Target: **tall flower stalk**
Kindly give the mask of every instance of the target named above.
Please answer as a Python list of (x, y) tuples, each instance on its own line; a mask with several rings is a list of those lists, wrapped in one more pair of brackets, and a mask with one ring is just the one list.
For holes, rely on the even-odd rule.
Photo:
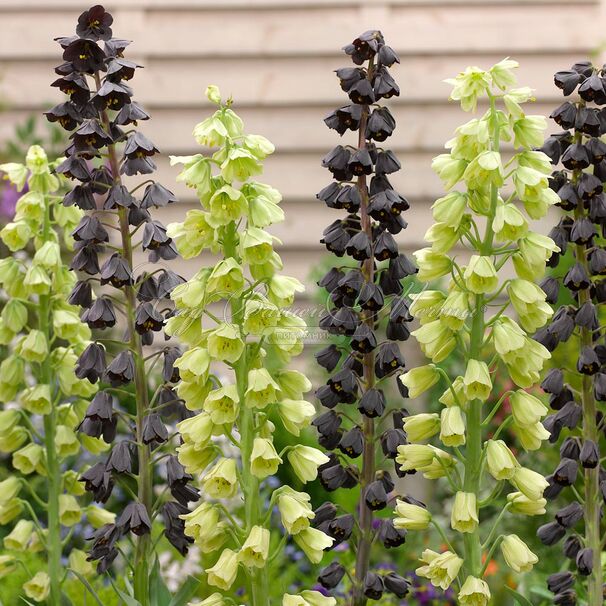
[[(184, 258), (196, 258), (204, 251), (216, 256), (213, 262), (199, 270), (191, 280), (173, 290), (172, 297), (178, 312), (169, 322), (166, 330), (189, 347), (175, 363), (182, 379), (177, 389), (187, 408), (196, 414), (177, 425), (182, 439), (177, 455), (186, 472), (199, 477), (205, 501), (184, 518), (186, 534), (194, 540), (203, 553), (218, 554), (215, 565), (205, 570), (207, 584), (218, 589), (203, 604), (235, 604), (233, 587), (239, 570), (245, 572), (247, 605), (266, 606), (270, 605), (270, 565), (281, 555), (289, 535), (312, 562), (317, 563), (333, 540), (310, 525), (315, 516), (308, 495), (284, 485), (272, 492), (270, 479), (286, 460), (303, 483), (314, 479), (328, 458), (319, 450), (296, 443), (277, 452), (273, 441), (274, 419), (296, 438), (313, 417), (315, 407), (302, 398), (312, 387), (306, 376), (286, 366), (302, 349), (306, 323), (289, 309), (302, 285), (297, 279), (279, 274), (283, 264), (273, 245), (278, 241), (264, 229), (284, 219), (279, 191), (252, 178), (262, 173), (262, 161), (275, 150), (272, 144), (262, 136), (245, 134), (242, 121), (231, 108), (231, 100), (223, 102), (216, 86), (207, 88), (207, 98), (218, 107), (214, 114), (196, 126), (193, 134), (200, 146), (217, 149), (213, 154), (171, 158), (172, 164), (184, 164), (178, 179), (194, 189), (203, 208), (188, 211), (185, 221), (169, 225), (168, 231)], [(335, 600), (310, 590), (297, 595), (284, 594), (283, 605), (335, 605)], [(221, 500), (238, 496), (242, 499), (243, 511), (229, 512)], [(279, 510), (281, 529), (271, 524), (274, 506)], [(281, 541), (272, 541), (272, 534), (281, 534)]]
[[(22, 587), (28, 599), (58, 604), (62, 601), (62, 585), (66, 575), (62, 560), (71, 530), (81, 519), (82, 507), (76, 497), (84, 492), (76, 480), (77, 458), (81, 446), (74, 429), (82, 417), (87, 404), (85, 400), (95, 393), (96, 387), (74, 375), (75, 360), (87, 345), (91, 336), (89, 328), (80, 322), (77, 308), (65, 301), (76, 279), (61, 260), (61, 245), (73, 248), (74, 243), (69, 234), (82, 215), (78, 209), (61, 207), (60, 179), (53, 175), (43, 148), (32, 146), (28, 151), (25, 164), (11, 163), (0, 167), (20, 192), (27, 182), (27, 191), (17, 200), (15, 218), (0, 231), (0, 238), (14, 255), (0, 261), (0, 283), (9, 299), (0, 313), (0, 342), (9, 349), (0, 366), (0, 401), (7, 405), (0, 413), (0, 451), (12, 454), (12, 463), (15, 473), (0, 483), (0, 524), (9, 524), (18, 519), (4, 541), (5, 554), (1, 555), (3, 575), (12, 571), (18, 561), (28, 571), (19, 555), (26, 551), (44, 551), (47, 562), (46, 568), (32, 576)], [(85, 575), (89, 572), (83, 552), (72, 550), (69, 557), (70, 566)], [(33, 244), (32, 257), (20, 252)], [(46, 490), (40, 491), (39, 484), (46, 485)], [(89, 440), (88, 444), (92, 449), (95, 440)], [(37, 474), (42, 482), (33, 481)]]
[[(487, 566), (500, 547), (505, 562), (516, 574), (530, 570), (538, 559), (518, 536), (502, 534), (502, 526), (508, 515), (537, 515), (545, 512), (544, 488), (548, 485), (541, 475), (520, 465), (509, 446), (535, 451), (549, 435), (541, 423), (548, 409), (530, 390), (539, 380), (539, 374), (550, 353), (530, 336), (553, 315), (545, 294), (535, 281), (543, 277), (547, 261), (558, 248), (553, 241), (530, 230), (528, 219), (540, 220), (558, 199), (548, 185), (549, 157), (533, 149), (542, 143), (545, 118), (526, 114), (522, 105), (533, 97), (529, 88), (514, 88), (516, 62), (506, 59), (487, 70), (468, 68), (451, 81), (451, 99), (459, 101), (464, 111), (475, 112), (479, 101), (488, 103), (488, 111), (458, 128), (446, 147), (451, 151), (434, 158), (433, 167), (449, 191), (432, 206), (435, 222), (425, 236), (432, 246), (416, 252), (420, 281), (427, 282), (449, 275), (448, 291), (427, 290), (416, 296), (411, 310), (422, 324), (413, 334), (432, 363), (409, 372), (401, 378), (413, 398), (442, 380), (447, 387), (439, 400), (444, 406), (440, 414), (421, 414), (405, 418), (404, 427), (411, 444), (399, 447), (397, 461), (403, 471), (418, 470), (428, 479), (445, 478), (453, 494), (450, 526), (457, 533), (450, 538), (425, 509), (405, 503), (398, 504), (395, 527), (424, 528), (433, 522), (448, 550), (441, 553), (425, 550), (417, 573), (443, 589), (456, 584), (459, 604), (481, 606), (489, 603), (492, 594), (485, 579)], [(438, 366), (456, 349), (466, 365), (459, 376), (450, 376)], [(515, 390), (494, 394), (493, 376), (505, 371), (516, 386)], [(453, 249), (459, 244), (471, 255), (466, 265), (461, 265)], [(506, 161), (501, 154), (502, 142), (513, 142), (514, 155)], [(489, 527), (483, 514), (487, 506), (500, 511)], [(437, 434), (443, 448), (423, 443)], [(497, 403), (489, 410), (485, 404), (491, 399)], [(502, 495), (508, 484), (514, 491)], [(504, 276), (506, 271), (515, 274), (511, 279)]]
[[(388, 403), (384, 388), (405, 364), (397, 342), (406, 340), (410, 334), (406, 325), (411, 319), (401, 280), (417, 271), (408, 259), (399, 252), (394, 236), (407, 227), (402, 214), (409, 206), (407, 201), (392, 188), (388, 176), (400, 169), (400, 163), (393, 152), (381, 145), (394, 131), (395, 121), (388, 108), (379, 105), (380, 101), (399, 94), (399, 88), (387, 69), (400, 60), (378, 31), (367, 31), (343, 49), (356, 66), (336, 70), (342, 88), (352, 103), (334, 110), (325, 120), (327, 126), (342, 135), (351, 130), (358, 138), (353, 146), (339, 145), (327, 154), (322, 163), (336, 179), (316, 196), (330, 208), (346, 211), (347, 217), (337, 219), (326, 228), (322, 242), (337, 257), (347, 256), (352, 260), (335, 266), (318, 283), (329, 292), (329, 309), (320, 321), (320, 327), (338, 338), (338, 343), (330, 345), (317, 354), (318, 363), (332, 374), (327, 383), (315, 393), (327, 410), (314, 420), (323, 447), (331, 451), (329, 462), (322, 466), (320, 476), (323, 485), (328, 491), (360, 485), (360, 499), (357, 511), (337, 516), (335, 508), (326, 503), (320, 509), (319, 526), (335, 539), (335, 546), (349, 540), (355, 559), (351, 605), (362, 606), (370, 599), (379, 600), (385, 590), (403, 598), (409, 590), (407, 581), (395, 573), (382, 577), (372, 570), (372, 544), (379, 540), (387, 547), (399, 546), (405, 542), (405, 531), (395, 529), (391, 520), (383, 520), (378, 530), (373, 514), (388, 505), (395, 483), (382, 462), (395, 458), (397, 446), (406, 442), (401, 424), (404, 413)], [(318, 578), (325, 589), (334, 589), (347, 571), (340, 563), (334, 561)], [(395, 412), (393, 429), (388, 429), (389, 415)]]
[[(544, 423), (551, 434), (550, 441), (555, 443), (564, 435), (560, 448), (561, 460), (551, 476), (546, 494), (552, 500), (565, 490), (570, 502), (556, 513), (555, 520), (539, 528), (539, 538), (547, 545), (554, 545), (565, 537), (564, 555), (575, 563), (577, 572), (558, 572), (549, 577), (548, 586), (556, 595), (556, 603), (575, 604), (578, 596), (588, 604), (601, 604), (603, 599), (603, 569), (601, 560), (605, 530), (602, 520), (603, 501), (606, 497), (600, 444), (604, 444), (603, 415), (598, 406), (606, 397), (606, 375), (603, 368), (605, 351), (599, 340), (603, 332), (600, 306), (606, 299), (605, 283), (601, 278), (606, 272), (606, 253), (603, 240), (606, 217), (603, 183), (606, 179), (606, 145), (599, 137), (605, 133), (601, 108), (606, 102), (604, 72), (589, 62), (579, 62), (569, 70), (556, 73), (554, 81), (566, 97), (576, 94), (554, 110), (550, 117), (564, 130), (548, 138), (542, 148), (554, 165), (562, 165), (552, 174), (551, 185), (561, 200), (558, 204), (564, 213), (551, 235), (562, 251), (553, 255), (550, 262), (557, 276), (546, 279), (544, 285), (550, 303), (557, 303), (562, 284), (574, 302), (559, 307), (551, 322), (536, 338), (552, 352), (561, 344), (567, 358), (575, 360), (561, 368), (553, 368), (542, 383), (543, 389), (550, 394), (550, 404), (554, 412)], [(557, 268), (565, 251), (571, 251), (572, 265), (564, 261), (562, 271)]]
[[(139, 174), (150, 175), (156, 168), (151, 158), (158, 152), (154, 144), (135, 128), (138, 121), (150, 117), (132, 99), (132, 90), (127, 84), (139, 66), (123, 57), (129, 42), (112, 37), (112, 16), (97, 4), (79, 17), (75, 36), (56, 39), (63, 49), (64, 63), (55, 68), (59, 78), (52, 83), (70, 97), (45, 114), (49, 120), (72, 132), (66, 158), (55, 171), (77, 183), (62, 201), (66, 207), (77, 206), (86, 213), (73, 232), (77, 250), (70, 267), (80, 275), (69, 300), (82, 308), (82, 321), (98, 332), (117, 327), (125, 335), (117, 339), (97, 338), (77, 359), (76, 376), (104, 384), (87, 410), (79, 431), (112, 443), (120, 435), (106, 460), (91, 467), (80, 477), (97, 502), (107, 502), (117, 480), (130, 500), (115, 522), (104, 526), (94, 534), (90, 558), (98, 561), (98, 571), (106, 571), (118, 554), (117, 540), (130, 533), (136, 537), (132, 562), (134, 596), (142, 606), (150, 604), (150, 576), (155, 555), (151, 538), (152, 524), (162, 509), (167, 539), (183, 554), (189, 543), (178, 515), (188, 512), (187, 504), (198, 499), (197, 491), (186, 486), (189, 479), (181, 467), (169, 458), (164, 468), (173, 502), (154, 496), (154, 472), (159, 462), (166, 463), (161, 448), (170, 438), (164, 419), (180, 407), (172, 386), (179, 378), (172, 364), (181, 353), (173, 347), (160, 345), (148, 353), (156, 332), (161, 334), (167, 316), (171, 314), (170, 291), (183, 280), (169, 270), (152, 264), (176, 258), (176, 248), (160, 222), (152, 219), (150, 210), (176, 201), (173, 194), (151, 178), (129, 189), (124, 178)], [(163, 357), (162, 383), (151, 391), (150, 376)], [(134, 412), (117, 407), (118, 398), (134, 398)], [(140, 251), (148, 255), (149, 268), (143, 260), (136, 261), (135, 254)], [(110, 242), (110, 233), (117, 237)]]

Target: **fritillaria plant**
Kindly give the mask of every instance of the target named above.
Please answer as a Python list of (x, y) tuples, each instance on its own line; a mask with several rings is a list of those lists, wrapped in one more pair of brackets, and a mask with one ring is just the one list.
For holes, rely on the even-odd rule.
[[(74, 526), (79, 523), (84, 508), (77, 497), (84, 492), (77, 480), (78, 458), (82, 446), (74, 430), (82, 418), (90, 397), (97, 391), (96, 387), (73, 373), (76, 361), (91, 339), (90, 329), (81, 323), (76, 307), (66, 301), (76, 278), (62, 262), (62, 247), (73, 249), (73, 240), (69, 234), (83, 214), (78, 208), (63, 208), (59, 191), (62, 184), (57, 176), (53, 175), (44, 150), (38, 146), (31, 146), (24, 164), (13, 163), (0, 165), (0, 169), (22, 194), (17, 202), (15, 217), (0, 232), (0, 238), (13, 255), (0, 261), (0, 283), (7, 298), (0, 314), (0, 342), (6, 349), (0, 368), (0, 401), (6, 405), (0, 413), (0, 451), (12, 454), (13, 473), (0, 483), (0, 524), (13, 526), (3, 541), (5, 552), (0, 556), (2, 576), (9, 574), (18, 562), (27, 569), (20, 556), (25, 552), (44, 552), (47, 567), (30, 577), (23, 587), (26, 598), (37, 602), (62, 603), (62, 583), (66, 577), (63, 558), (69, 555), (69, 566), (86, 577), (93, 571), (83, 552), (73, 548), (69, 554), (65, 548)], [(83, 443), (93, 450), (104, 446), (94, 439), (81, 435)], [(90, 509), (91, 519), (98, 519)]]
[[(216, 554), (214, 566), (205, 569), (207, 584), (219, 590), (202, 604), (234, 604), (236, 579), (240, 570), (244, 573), (247, 601), (250, 606), (270, 605), (270, 565), (282, 554), (285, 541), (291, 536), (310, 561), (317, 563), (333, 540), (311, 525), (315, 517), (308, 494), (284, 486), (272, 491), (270, 480), (286, 462), (302, 482), (314, 480), (328, 459), (320, 450), (297, 443), (278, 452), (274, 444), (274, 418), (295, 438), (313, 419), (315, 407), (303, 398), (312, 386), (303, 374), (286, 366), (302, 350), (306, 324), (289, 309), (302, 285), (297, 279), (279, 274), (283, 264), (273, 245), (278, 241), (265, 229), (284, 219), (279, 191), (253, 178), (262, 173), (262, 161), (275, 150), (272, 144), (262, 136), (245, 134), (241, 118), (231, 108), (231, 100), (222, 101), (217, 87), (208, 87), (207, 98), (218, 107), (214, 114), (196, 126), (193, 135), (202, 147), (215, 149), (214, 154), (172, 158), (171, 163), (184, 165), (178, 180), (195, 189), (202, 207), (188, 211), (184, 222), (169, 225), (168, 231), (184, 259), (196, 258), (204, 252), (215, 256), (188, 281), (171, 292), (178, 313), (168, 321), (167, 330), (189, 347), (174, 363), (182, 379), (176, 390), (194, 415), (178, 424), (182, 442), (177, 455), (186, 472), (200, 479), (204, 502), (184, 518), (186, 535), (196, 542), (203, 553)], [(300, 595), (284, 594), (283, 604), (330, 606), (336, 602), (315, 591), (303, 591)], [(243, 511), (229, 512), (222, 500), (236, 497), (242, 499)], [(276, 528), (272, 521), (273, 507), (277, 507), (282, 524)], [(272, 541), (272, 535), (281, 535), (281, 541)]]
[[(320, 326), (337, 340), (316, 354), (317, 362), (332, 375), (315, 393), (326, 410), (312, 422), (318, 431), (320, 445), (330, 452), (330, 460), (321, 467), (320, 480), (327, 491), (360, 486), (360, 499), (356, 509), (337, 515), (337, 507), (327, 502), (318, 509), (315, 523), (335, 540), (334, 547), (348, 541), (355, 561), (350, 602), (354, 606), (363, 606), (369, 600), (380, 600), (385, 591), (401, 598), (407, 594), (409, 585), (406, 579), (395, 573), (383, 575), (373, 569), (372, 544), (380, 543), (389, 549), (404, 544), (406, 531), (394, 527), (391, 519), (375, 520), (375, 513), (385, 509), (393, 499), (395, 482), (387, 467), (392, 467), (398, 446), (407, 442), (401, 426), (405, 411), (389, 401), (388, 384), (405, 367), (399, 344), (411, 335), (406, 324), (411, 321), (402, 279), (416, 272), (413, 264), (399, 251), (395, 236), (408, 226), (402, 215), (409, 207), (407, 200), (393, 189), (388, 177), (400, 169), (399, 159), (383, 144), (394, 132), (395, 118), (380, 101), (399, 95), (399, 88), (388, 69), (400, 60), (378, 31), (367, 31), (343, 49), (356, 66), (338, 69), (336, 74), (351, 103), (335, 110), (325, 118), (326, 125), (342, 136), (351, 131), (356, 137), (354, 145), (338, 145), (324, 157), (323, 166), (329, 170), (335, 180), (316, 195), (329, 207), (346, 213), (345, 217), (335, 219), (324, 231), (323, 244), (338, 258), (348, 257), (335, 265), (318, 283), (329, 293), (327, 313), (320, 319)], [(321, 572), (318, 581), (328, 590), (335, 590), (348, 570), (336, 560)]]
[[(570, 69), (555, 74), (555, 83), (567, 98), (550, 116), (564, 130), (548, 138), (542, 149), (559, 168), (552, 174), (551, 185), (560, 199), (559, 206), (565, 212), (550, 234), (560, 248), (561, 253), (554, 253), (550, 261), (555, 273), (543, 283), (549, 302), (556, 304), (561, 293), (567, 293), (572, 302), (559, 307), (551, 322), (536, 338), (551, 351), (564, 350), (567, 363), (561, 368), (553, 368), (544, 379), (542, 387), (550, 396), (550, 405), (554, 412), (544, 421), (554, 444), (563, 436), (560, 449), (561, 459), (548, 481), (547, 498), (555, 499), (562, 491), (570, 501), (556, 512), (555, 520), (541, 527), (537, 535), (546, 545), (554, 545), (566, 537), (563, 547), (564, 556), (575, 563), (572, 571), (555, 572), (548, 580), (548, 587), (555, 595), (554, 602), (562, 604), (577, 604), (577, 597), (589, 604), (601, 604), (603, 592), (603, 569), (601, 561), (605, 531), (602, 513), (606, 491), (606, 474), (600, 454), (604, 447), (604, 416), (599, 404), (606, 399), (606, 349), (601, 341), (604, 330), (600, 307), (606, 300), (606, 252), (604, 248), (604, 226), (606, 222), (606, 203), (602, 186), (606, 178), (606, 145), (600, 137), (606, 132), (603, 115), (606, 96), (604, 71), (588, 62), (579, 62)], [(562, 254), (571, 251), (572, 265)]]
[[(476, 113), (478, 102), (487, 103), (488, 110), (459, 127), (447, 146), (449, 152), (434, 158), (433, 166), (449, 192), (432, 206), (435, 222), (424, 237), (432, 245), (417, 252), (418, 278), (425, 283), (448, 275), (448, 291), (426, 290), (415, 297), (411, 312), (421, 320), (421, 327), (412, 333), (432, 363), (412, 370), (401, 378), (414, 398), (441, 381), (447, 387), (439, 400), (443, 407), (440, 413), (415, 414), (403, 421), (410, 444), (399, 447), (397, 461), (402, 470), (416, 470), (429, 479), (445, 478), (452, 493), (450, 525), (455, 534), (448, 535), (425, 507), (399, 502), (394, 526), (412, 529), (435, 525), (448, 549), (442, 552), (424, 550), (417, 573), (443, 589), (455, 585), (460, 605), (485, 606), (492, 600), (485, 569), (498, 549), (514, 574), (530, 570), (538, 558), (517, 535), (502, 533), (502, 525), (509, 516), (544, 514), (546, 481), (540, 474), (521, 465), (512, 450), (537, 451), (549, 434), (540, 422), (549, 410), (530, 390), (537, 384), (549, 351), (531, 337), (553, 315), (544, 291), (534, 282), (543, 278), (547, 261), (558, 248), (552, 239), (530, 230), (529, 219), (541, 219), (558, 198), (549, 187), (550, 161), (544, 153), (532, 150), (542, 144), (545, 118), (525, 114), (524, 103), (532, 99), (531, 89), (514, 87), (516, 62), (506, 59), (486, 71), (473, 66), (449, 81), (453, 88), (450, 98), (460, 102), (463, 111)], [(455, 351), (464, 359), (464, 373), (452, 377), (438, 366)], [(516, 387), (504, 393), (496, 393), (493, 381), (497, 373), (506, 373)], [(501, 152), (502, 142), (513, 143), (514, 153), (508, 160)], [(485, 508), (498, 506), (499, 515), (489, 523), (485, 517)], [(468, 251), (468, 260), (463, 266), (457, 246)], [(437, 436), (440, 447), (425, 442)]]
[[(181, 351), (161, 342), (153, 350), (154, 335), (162, 333), (166, 317), (173, 313), (169, 294), (183, 279), (159, 264), (177, 257), (175, 245), (160, 222), (153, 219), (150, 210), (176, 201), (174, 194), (151, 178), (130, 188), (126, 177), (152, 174), (156, 168), (152, 158), (158, 151), (153, 143), (136, 129), (137, 122), (150, 116), (132, 100), (133, 91), (127, 83), (140, 66), (123, 56), (129, 42), (112, 37), (112, 16), (97, 4), (79, 17), (75, 36), (58, 38), (65, 61), (55, 69), (59, 78), (52, 83), (70, 98), (45, 114), (71, 133), (65, 159), (55, 170), (75, 184), (62, 201), (66, 208), (82, 208), (84, 215), (72, 233), (77, 245), (70, 267), (79, 275), (68, 301), (82, 308), (81, 320), (96, 332), (94, 341), (80, 354), (75, 366), (77, 376), (102, 385), (87, 410), (79, 432), (113, 444), (109, 455), (84, 472), (80, 478), (96, 502), (107, 502), (117, 481), (129, 500), (114, 523), (107, 524), (94, 532), (90, 558), (98, 562), (98, 571), (105, 572), (118, 555), (120, 538), (133, 537), (132, 562), (134, 598), (143, 606), (150, 604), (150, 581), (156, 556), (152, 532), (153, 521), (162, 513), (166, 538), (184, 555), (191, 541), (183, 534), (184, 524), (179, 516), (188, 512), (188, 503), (198, 500), (198, 491), (188, 486), (189, 476), (171, 453), (161, 449), (171, 439), (166, 423), (169, 414), (181, 415), (183, 410), (172, 387), (180, 376), (173, 363)], [(162, 468), (167, 489), (158, 497), (154, 493), (155, 469)], [(163, 359), (160, 384), (151, 389), (151, 376)], [(118, 406), (118, 402), (134, 398), (134, 410)], [(118, 340), (104, 336), (113, 328), (121, 332)]]

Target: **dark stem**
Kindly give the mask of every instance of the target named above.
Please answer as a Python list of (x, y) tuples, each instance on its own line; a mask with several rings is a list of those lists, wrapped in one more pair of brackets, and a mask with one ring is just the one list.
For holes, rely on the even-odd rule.
[[(591, 549), (593, 553), (593, 568), (588, 580), (587, 592), (588, 604), (602, 604), (603, 598), (603, 575), (601, 561), (601, 553), (602, 549), (600, 528), (601, 514), (599, 483), (600, 479), (600, 464), (595, 467), (584, 470), (585, 530), (585, 547)], [(583, 412), (583, 440), (590, 440), (597, 444), (599, 440), (599, 435), (596, 416), (597, 412), (593, 388), (593, 378), (589, 375), (583, 373), (582, 378), (581, 400)], [(582, 265), (587, 275), (591, 275), (588, 264), (587, 245), (578, 243), (575, 247), (575, 255), (577, 262)], [(580, 333), (580, 344), (581, 352), (584, 348), (593, 346), (593, 337), (591, 329), (581, 326)], [(578, 291), (578, 308), (591, 301), (590, 287)], [(580, 199), (574, 212), (575, 221), (585, 216), (584, 201)], [(581, 174), (581, 170), (574, 170), (572, 179), (573, 183), (577, 182)], [(575, 142), (582, 143), (582, 133), (575, 133)]]
[[(364, 446), (362, 455), (363, 459), (360, 486), (359, 519), (358, 523), (360, 534), (357, 550), (354, 580), (352, 606), (364, 606), (368, 603), (364, 592), (364, 582), (369, 568), (372, 539), (373, 511), (367, 507), (364, 499), (367, 486), (374, 481), (376, 465), (375, 456), (375, 424), (372, 418), (364, 416), (363, 423)], [(357, 179), (356, 186), (359, 192), (361, 202), (360, 206), (361, 228), (368, 236), (371, 243), (373, 242), (372, 223), (368, 210), (369, 193), (366, 181), (366, 175), (362, 174)], [(376, 381), (375, 372), (375, 356), (373, 351), (363, 355), (364, 387), (364, 392), (374, 387)], [(365, 149), (367, 145), (365, 133), (369, 114), (369, 105), (364, 105), (359, 127), (358, 149)], [(362, 271), (365, 281), (369, 283), (374, 283), (374, 276), (373, 247), (371, 257), (363, 262)], [(370, 329), (374, 331), (374, 311), (363, 312), (363, 321)], [(368, 71), (367, 78), (372, 79), (373, 64), (371, 60)]]
[[(134, 286), (125, 286), (127, 331), (129, 347), (134, 353), (135, 365), (136, 437), (138, 448), (138, 498), (140, 503), (144, 505), (151, 520), (153, 513), (152, 469), (150, 447), (140, 441), (143, 431), (143, 421), (149, 410), (149, 398), (144, 359), (142, 342), (135, 328), (136, 294)], [(136, 538), (134, 570), (134, 596), (142, 606), (149, 606), (149, 566), (150, 534), (144, 534)], [(120, 207), (118, 213), (123, 257), (133, 271), (133, 254), (131, 233), (129, 227), (127, 209)], [(114, 143), (108, 145), (108, 158), (114, 183), (121, 185), (120, 170)], [(101, 119), (105, 129), (110, 133), (110, 124), (107, 112), (105, 109), (101, 114)], [(101, 85), (99, 74), (95, 73), (95, 81), (98, 89)]]

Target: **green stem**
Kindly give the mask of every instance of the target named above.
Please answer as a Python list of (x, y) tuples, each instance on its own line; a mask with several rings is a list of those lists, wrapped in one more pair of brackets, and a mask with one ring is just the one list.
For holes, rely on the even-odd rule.
[[(235, 379), (240, 403), (240, 410), (238, 424), (240, 435), (240, 446), (242, 466), (240, 476), (240, 481), (244, 499), (245, 515), (245, 536), (248, 536), (253, 526), (262, 524), (261, 500), (259, 496), (259, 481), (251, 472), (250, 464), (255, 434), (255, 421), (253, 411), (245, 405), (245, 394), (247, 389), (248, 373), (248, 345), (240, 358), (234, 366)], [(262, 568), (246, 569), (249, 586), (249, 597), (251, 606), (269, 606), (269, 589), (268, 566)], [(241, 262), (237, 250), (237, 228), (236, 223), (232, 221), (226, 228), (224, 239), (224, 254), (226, 258), (232, 257)], [(241, 297), (231, 299), (231, 322), (241, 328), (243, 324), (244, 302)]]
[[(47, 562), (50, 581), (49, 604), (61, 604), (61, 585), (62, 573), (61, 556), (62, 552), (61, 539), (61, 527), (59, 513), (59, 497), (61, 493), (61, 471), (55, 441), (57, 422), (57, 407), (53, 405), (49, 414), (44, 416), (44, 443), (46, 454), (47, 480), (47, 525), (48, 535), (46, 540), (47, 546)], [(51, 294), (40, 295), (39, 302), (39, 324), (41, 332), (45, 335), (48, 343), (52, 341), (51, 304)], [(40, 383), (51, 385), (53, 381), (50, 355), (40, 364)], [(46, 201), (43, 229), (43, 241), (48, 241), (51, 229), (50, 218), (50, 208)]]
[[(465, 457), (463, 488), (465, 492), (475, 494), (478, 501), (481, 493), (482, 467), (482, 410), (483, 402), (477, 399), (469, 403), (467, 414), (467, 433)], [(470, 336), (469, 359), (481, 360), (481, 356), (486, 326), (484, 314), (485, 296), (481, 294), (476, 294)], [(466, 574), (480, 578), (482, 571), (482, 547), (480, 538), (479, 527), (473, 533), (464, 533), (464, 564)], [(482, 255), (490, 255), (492, 251), (494, 233), (492, 229), (492, 225), (498, 202), (498, 187), (491, 183), (490, 194), (490, 210), (486, 223), (484, 238), (478, 252)], [(490, 96), (490, 109), (492, 124), (492, 150), (499, 153), (499, 126), (496, 110), (494, 97)]]

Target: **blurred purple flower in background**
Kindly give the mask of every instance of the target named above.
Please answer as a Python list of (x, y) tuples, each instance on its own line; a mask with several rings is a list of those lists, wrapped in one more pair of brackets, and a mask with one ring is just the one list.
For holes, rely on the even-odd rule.
[(16, 204), (21, 195), (27, 192), (27, 183), (22, 191), (18, 191), (15, 186), (7, 182), (2, 182), (0, 185), (0, 221), (11, 220), (14, 216)]

